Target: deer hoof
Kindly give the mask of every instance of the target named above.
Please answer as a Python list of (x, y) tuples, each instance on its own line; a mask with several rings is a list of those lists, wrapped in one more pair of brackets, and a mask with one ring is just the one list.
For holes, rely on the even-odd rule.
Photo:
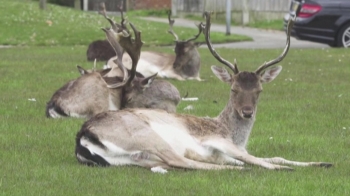
[(279, 171), (281, 170), (286, 171), (292, 171), (290, 172), (294, 171), (294, 169), (290, 167), (286, 166), (280, 166), (282, 167), (276, 169)]
[(328, 168), (333, 166), (333, 164), (331, 163), (320, 163), (319, 167), (320, 166), (321, 167)]

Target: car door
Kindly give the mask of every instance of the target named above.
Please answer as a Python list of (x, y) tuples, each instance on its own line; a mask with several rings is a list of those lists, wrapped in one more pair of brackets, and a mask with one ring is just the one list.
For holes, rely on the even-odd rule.
[(350, 0), (342, 0), (344, 1), (340, 1), (339, 4), (341, 10), (345, 11), (350, 12)]

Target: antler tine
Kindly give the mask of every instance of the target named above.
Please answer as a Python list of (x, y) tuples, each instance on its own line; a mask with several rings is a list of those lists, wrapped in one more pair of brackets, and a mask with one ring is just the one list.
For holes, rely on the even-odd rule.
[[(125, 85), (126, 83), (126, 78), (128, 77), (128, 73), (125, 67), (122, 62), (123, 53), (118, 46), (119, 45), (118, 40), (120, 39), (120, 35), (115, 33), (112, 29), (108, 28), (102, 28), (102, 29), (105, 33), (108, 41), (116, 53), (117, 59), (113, 61), (119, 67), (123, 74), (123, 82), (116, 84), (112, 85), (108, 85), (109, 88), (117, 88)], [(112, 69), (111, 72), (113, 69), (112, 67)], [(122, 34), (121, 32), (120, 34)]]
[(93, 72), (97, 71), (96, 70), (96, 65), (97, 59), (96, 58), (94, 59)]
[(136, 74), (136, 69), (139, 58), (140, 58), (141, 48), (143, 44), (143, 43), (141, 40), (141, 32), (137, 30), (133, 24), (131, 22), (130, 25), (134, 33), (135, 38), (133, 42), (131, 38), (131, 33), (126, 36), (120, 36), (120, 39), (119, 43), (129, 55), (131, 57), (132, 61), (132, 65), (131, 72), (126, 85), (129, 85), (135, 76)]
[(174, 31), (173, 30), (173, 25), (175, 21), (176, 20), (172, 20), (171, 17), (171, 11), (168, 11), (168, 15), (169, 25), (170, 26), (168, 32), (168, 33), (172, 34), (175, 38), (175, 41), (178, 41), (178, 37)]
[(287, 33), (287, 36), (286, 45), (281, 55), (275, 59), (268, 62), (266, 62), (259, 67), (255, 72), (258, 74), (260, 74), (267, 68), (282, 61), (287, 54), (289, 50), (290, 44), (290, 38), (291, 30), (296, 19), (296, 16), (292, 17), (291, 16), (288, 22), (286, 35)]
[(118, 8), (121, 14), (121, 22), (120, 26), (119, 24), (116, 24), (117, 26), (123, 30), (124, 30), (128, 33), (130, 33), (130, 32), (126, 26), (127, 24), (127, 20), (128, 19), (124, 18), (123, 7), (123, 1), (121, 1), (120, 6)]
[(206, 19), (206, 23), (204, 26), (203, 24), (201, 25), (203, 32), (205, 36), (205, 39), (209, 49), (213, 56), (220, 62), (228, 67), (236, 74), (240, 73), (239, 72), (238, 67), (237, 69), (236, 60), (234, 64), (232, 64), (228, 61), (224, 59), (216, 52), (211, 43), (210, 38), (210, 15), (212, 15), (208, 12), (204, 12), (203, 14)]
[(196, 35), (192, 38), (189, 39), (183, 42), (188, 42), (196, 40), (200, 35), (201, 34), (203, 29), (202, 30), (203, 23), (202, 22), (197, 25), (195, 26), (197, 26), (199, 31), (197, 35)]
[(100, 2), (100, 7), (98, 13), (104, 16), (105, 20), (106, 18), (107, 20), (110, 24), (112, 28), (115, 32), (118, 32), (120, 28), (121, 27), (117, 27), (114, 21), (106, 15), (106, 9), (105, 4), (103, 1), (101, 4)]

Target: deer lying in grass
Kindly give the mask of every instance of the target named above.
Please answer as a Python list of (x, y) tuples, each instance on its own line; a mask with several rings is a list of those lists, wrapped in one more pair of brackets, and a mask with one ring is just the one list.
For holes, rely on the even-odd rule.
[[(164, 78), (170, 78), (180, 80), (196, 80), (201, 81), (199, 72), (200, 70), (200, 55), (197, 49), (199, 44), (194, 43), (201, 33), (200, 25), (197, 26), (199, 30), (198, 34), (191, 38), (183, 41), (180, 41), (177, 35), (173, 30), (173, 25), (175, 21), (170, 19), (170, 11), (168, 17), (170, 27), (171, 28), (167, 31), (175, 37), (175, 57), (174, 55), (156, 52), (146, 51), (141, 52), (139, 63), (137, 70), (139, 72), (146, 76), (146, 77), (157, 73), (159, 77)], [(129, 61), (126, 55), (123, 60), (128, 68), (130, 67), (130, 63), (125, 63)], [(113, 66), (112, 62), (115, 58), (111, 58), (106, 65)]]
[[(236, 63), (232, 64), (218, 55), (211, 44), (210, 37), (210, 14), (206, 12), (206, 25), (202, 25), (208, 47), (215, 58), (232, 70), (234, 74), (229, 74), (224, 68), (213, 66), (211, 68), (214, 74), (222, 81), (230, 85), (230, 97), (225, 109), (215, 118), (199, 117), (183, 114), (168, 113), (160, 110), (142, 109), (130, 109), (113, 112), (105, 112), (95, 116), (83, 124), (81, 130), (77, 133), (75, 154), (79, 162), (83, 164), (104, 166), (135, 165), (152, 169), (156, 171), (163, 172), (171, 168), (206, 169), (243, 169), (243, 163), (254, 165), (273, 170), (292, 170), (292, 168), (280, 164), (300, 166), (320, 166), (329, 167), (333, 164), (321, 162), (299, 162), (286, 160), (282, 158), (258, 158), (248, 153), (246, 149), (246, 144), (254, 123), (259, 95), (262, 90), (262, 84), (273, 81), (281, 71), (281, 66), (270, 67), (282, 60), (287, 54), (290, 44), (290, 31), (295, 19), (290, 19), (288, 25), (286, 46), (282, 54), (277, 58), (261, 65), (255, 72), (239, 71)], [(120, 39), (124, 39), (121, 35)]]
[[(170, 11), (168, 16), (170, 28), (168, 32), (175, 37), (175, 55), (150, 51), (141, 51), (139, 62), (137, 67), (137, 71), (147, 77), (156, 74), (162, 78), (171, 78), (179, 80), (201, 80), (199, 75), (200, 67), (200, 56), (197, 47), (200, 45), (193, 42), (201, 35), (201, 29), (198, 25), (199, 30), (198, 34), (191, 38), (183, 41), (179, 40), (177, 35), (174, 33), (173, 28), (174, 20), (170, 19)], [(87, 53), (88, 59), (92, 60), (101, 56), (96, 54), (111, 54), (111, 50), (103, 46), (107, 44), (99, 40), (90, 44)], [(123, 13), (121, 9), (121, 23), (117, 24), (110, 18), (106, 14), (106, 10), (104, 5), (102, 2), (99, 13), (105, 17), (105, 18), (111, 25), (113, 30), (120, 29), (126, 30), (126, 20), (123, 16)], [(127, 55), (123, 55), (123, 63), (127, 68), (131, 69), (131, 58)], [(110, 68), (116, 66), (114, 60), (118, 57), (114, 56), (108, 60), (107, 64)]]
[(156, 75), (145, 77), (136, 74), (136, 68), (138, 57), (134, 56), (140, 54), (136, 51), (140, 51), (142, 44), (140, 37), (136, 37), (135, 44), (127, 43), (123, 43), (129, 54), (133, 60), (132, 65), (132, 70), (128, 71), (119, 60), (122, 59), (123, 53), (117, 49), (116, 41), (112, 31), (104, 29), (106, 35), (119, 57), (116, 61), (119, 67), (113, 67), (112, 69), (95, 71), (90, 72), (78, 67), (79, 72), (83, 75), (77, 79), (70, 81), (53, 94), (51, 100), (47, 103), (46, 112), (46, 117), (57, 118), (65, 116), (74, 117), (89, 118), (99, 113), (110, 110), (117, 110), (125, 108), (133, 108), (138, 107), (163, 109), (168, 112), (176, 112), (176, 107), (181, 98), (178, 90), (169, 82), (155, 78)]
[[(87, 51), (87, 60), (90, 61), (94, 61), (95, 59), (98, 61), (103, 61), (107, 62), (111, 58), (116, 56), (115, 50), (116, 49), (112, 47), (107, 39), (103, 40), (96, 40), (89, 44)], [(116, 23), (106, 15), (106, 10), (104, 2), (103, 2), (101, 3), (100, 4), (99, 11), (98, 13), (102, 15), (110, 24), (114, 30), (115, 31), (119, 31), (126, 30), (128, 29), (124, 26), (126, 25), (126, 21), (123, 15), (123, 1), (122, 3), (119, 8), (119, 9), (121, 13), (121, 23), (119, 24)], [(115, 47), (119, 50), (123, 51), (121, 46), (118, 43)], [(127, 56), (129, 55), (124, 55)]]

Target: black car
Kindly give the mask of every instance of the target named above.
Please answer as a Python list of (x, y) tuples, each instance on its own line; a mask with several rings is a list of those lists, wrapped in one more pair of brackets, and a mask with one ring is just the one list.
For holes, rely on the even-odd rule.
[(290, 7), (290, 13), (284, 17), (284, 26), (286, 29), (287, 22), (290, 16), (297, 14), (297, 18), (292, 30), (291, 35), (296, 38), (301, 40), (305, 40), (328, 44), (333, 47), (346, 47), (350, 48), (350, 0), (292, 0)]

